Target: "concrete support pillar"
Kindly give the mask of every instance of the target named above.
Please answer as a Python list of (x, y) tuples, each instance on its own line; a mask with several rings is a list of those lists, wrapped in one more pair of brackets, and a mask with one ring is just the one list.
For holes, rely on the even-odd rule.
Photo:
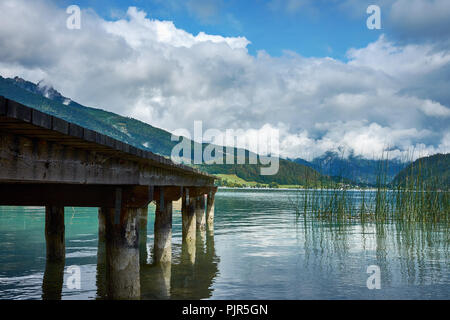
[(140, 299), (140, 279), (139, 248), (139, 236), (137, 210), (136, 208), (129, 208), (119, 207), (119, 209), (111, 208), (102, 208), (106, 213), (106, 256), (107, 272), (106, 276), (107, 288), (107, 295), (109, 299)]
[(42, 298), (45, 300), (60, 300), (63, 286), (65, 261), (65, 235), (64, 212), (64, 207), (60, 206), (46, 206), (45, 223), (46, 253), (46, 264), (42, 287)]
[(214, 228), (214, 208), (215, 196), (215, 192), (213, 191), (209, 191), (207, 197), (206, 217), (206, 218), (208, 229), (209, 230), (213, 230)]
[(172, 202), (170, 199), (166, 199), (163, 188), (161, 188), (159, 192), (159, 198), (156, 204), (155, 218), (154, 231), (154, 263), (171, 262), (172, 252)]
[(183, 193), (182, 202), (182, 255), (184, 259), (193, 263), (195, 262), (196, 240), (196, 226), (195, 203), (195, 198), (191, 199), (189, 195), (189, 189), (185, 189)]
[(140, 263), (142, 264), (146, 264), (147, 262), (148, 257), (147, 246), (147, 231), (148, 207), (143, 207), (145, 208), (139, 208), (138, 210), (139, 228), (139, 241), (140, 259)]
[(182, 235), (183, 241), (195, 241), (196, 226), (195, 203), (196, 205), (195, 199), (189, 198), (189, 189), (186, 189), (183, 195), (182, 202)]
[(205, 230), (206, 226), (206, 222), (205, 209), (206, 200), (204, 195), (199, 195), (201, 196), (196, 197), (196, 201), (195, 210), (196, 220), (197, 230)]
[(45, 225), (46, 249), (46, 256), (48, 262), (55, 262), (64, 261), (65, 257), (65, 235), (64, 212), (64, 207), (60, 206), (46, 206)]

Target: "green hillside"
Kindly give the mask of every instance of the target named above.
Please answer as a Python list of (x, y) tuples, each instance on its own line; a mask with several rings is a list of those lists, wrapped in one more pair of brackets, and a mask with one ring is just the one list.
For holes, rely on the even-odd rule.
[[(179, 142), (171, 140), (171, 134), (141, 121), (99, 109), (83, 106), (62, 96), (52, 88), (42, 88), (35, 84), (19, 78), (4, 78), (0, 76), (0, 95), (41, 111), (61, 118), (65, 120), (110, 136), (139, 148), (148, 150), (154, 153), (169, 157), (173, 147)], [(260, 165), (216, 165), (198, 165), (201, 170), (214, 174), (229, 174), (234, 175), (246, 181), (268, 184), (273, 182), (284, 185), (303, 184), (320, 179), (327, 180), (312, 168), (291, 161), (280, 159), (279, 172), (272, 176), (260, 176)], [(205, 143), (202, 148), (207, 147)], [(191, 141), (192, 146), (195, 143)]]
[(33, 93), (27, 89), (36, 87), (36, 85), (30, 82), (18, 82), (14, 79), (5, 79), (0, 76), (0, 95), (41, 111), (61, 118), (65, 120), (79, 125), (102, 133), (140, 148), (149, 150), (155, 153), (163, 155), (170, 155), (170, 151), (176, 143), (170, 140), (170, 133), (129, 117), (125, 117), (106, 111), (99, 109), (86, 107), (72, 101), (68, 105), (46, 98), (39, 94)]
[(217, 174), (235, 175), (238, 177), (246, 181), (251, 181), (263, 184), (269, 184), (274, 182), (281, 185), (303, 185), (320, 180), (327, 180), (328, 178), (321, 175), (313, 169), (306, 166), (300, 165), (288, 160), (280, 159), (279, 162), (279, 170), (277, 174), (273, 175), (261, 175), (260, 173), (261, 165), (224, 164), (222, 165), (215, 164), (209, 165), (203, 165), (199, 167), (208, 173)]
[(448, 190), (450, 185), (450, 153), (445, 154), (438, 154), (418, 159), (401, 171), (394, 179), (392, 184), (398, 186), (409, 188), (416, 187), (422, 187), (426, 189), (441, 189)]

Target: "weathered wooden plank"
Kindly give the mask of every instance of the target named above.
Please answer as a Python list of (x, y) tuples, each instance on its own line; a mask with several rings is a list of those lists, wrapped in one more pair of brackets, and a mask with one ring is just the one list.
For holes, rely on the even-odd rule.
[[(0, 181), (19, 181), (57, 183), (125, 185), (154, 185), (205, 186), (213, 184), (213, 179), (206, 177), (179, 171), (173, 169), (149, 165), (147, 161), (143, 166), (137, 161), (133, 161), (116, 154), (109, 155), (101, 153), (96, 153), (91, 150), (70, 147), (59, 141), (55, 142), (39, 139), (32, 139), (7, 133), (0, 138), (0, 164), (2, 168), (0, 172)], [(82, 146), (86, 147), (87, 143)]]
[(0, 123), (0, 127), (7, 129), (11, 131), (17, 131), (22, 130), (31, 131), (36, 130), (40, 130), (44, 129), (31, 124), (32, 123), (27, 123), (19, 121), (14, 121), (16, 122), (10, 121), (8, 122), (2, 122)]
[(2, 96), (0, 96), (0, 116), (6, 115), (6, 99)]
[(21, 120), (25, 122), (31, 122), (32, 114), (32, 109), (22, 105), (12, 100), (7, 100), (6, 112), (6, 116), (12, 118)]
[(105, 143), (105, 139), (106, 139), (105, 135), (101, 134), (97, 132), (96, 133), (96, 143), (104, 148)]
[(95, 131), (88, 129), (85, 128), (83, 132), (83, 139), (87, 141), (97, 143), (97, 139), (96, 141), (97, 136)]
[(130, 145), (129, 148), (129, 153), (133, 155), (134, 156), (136, 156), (138, 153), (138, 149), (135, 147)]
[(56, 117), (52, 116), (52, 130), (62, 133), (67, 135), (68, 133), (69, 127), (69, 123), (66, 121)]
[(52, 117), (49, 115), (33, 109), (32, 112), (32, 124), (37, 126), (42, 127), (47, 129), (51, 129), (52, 127)]
[(115, 139), (112, 138), (108, 136), (105, 136), (105, 145), (109, 147), (114, 149), (115, 147)]
[(69, 123), (69, 135), (75, 137), (82, 139), (83, 139), (84, 133), (84, 128), (75, 124), (71, 123)]
[(129, 151), (129, 147), (131, 147), (127, 144), (121, 141), (117, 140), (113, 141), (115, 142), (115, 149), (125, 153), (128, 153)]
[(137, 152), (136, 156), (142, 160), (144, 159), (142, 159), (143, 157), (143, 151), (142, 149), (138, 149), (137, 147)]
[[(17, 141), (23, 136), (32, 138), (47, 146), (51, 151), (41, 153), (54, 160), (62, 176), (58, 176), (54, 171), (45, 173), (61, 182), (86, 183), (92, 181), (99, 184), (98, 175), (107, 183), (113, 183), (111, 179), (119, 179), (120, 175), (127, 176), (117, 183), (124, 184), (129, 183), (154, 184), (154, 179), (158, 180), (163, 185), (178, 184), (187, 185), (191, 183), (195, 185), (207, 185), (213, 183), (214, 177), (184, 165), (175, 164), (171, 160), (138, 148), (99, 133), (46, 114), (4, 98), (0, 103), (0, 129), (4, 132), (13, 133), (17, 136), (12, 140)], [(22, 139), (23, 144), (16, 146), (14, 150), (19, 150), (15, 157), (23, 160), (22, 165), (23, 174), (16, 170), (17, 177), (10, 173), (8, 177), (14, 180), (21, 176), (26, 176), (33, 181), (40, 173), (36, 171), (29, 170), (30, 167), (40, 167), (39, 161), (43, 162), (45, 157), (37, 161), (32, 157), (22, 156), (21, 152), (29, 152), (26, 147), (34, 144), (30, 141), (24, 142)], [(91, 159), (98, 153), (111, 162), (103, 169), (104, 161), (99, 163)], [(142, 165), (146, 168), (141, 173), (136, 169)], [(89, 177), (90, 170), (95, 170), (95, 177)], [(91, 165), (89, 171), (82, 166), (87, 164)], [(76, 155), (75, 159), (71, 159), (67, 153)], [(68, 168), (63, 167), (63, 161), (67, 162)], [(59, 150), (62, 155), (56, 155), (55, 150)], [(52, 168), (51, 162), (48, 167)]]

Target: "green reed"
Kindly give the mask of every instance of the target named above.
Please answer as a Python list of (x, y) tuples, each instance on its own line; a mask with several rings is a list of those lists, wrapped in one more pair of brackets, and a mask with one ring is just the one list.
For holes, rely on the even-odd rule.
[(425, 171), (420, 162), (408, 172), (408, 175), (403, 182), (394, 184), (388, 181), (388, 157), (381, 162), (378, 169), (376, 186), (372, 189), (350, 190), (351, 186), (346, 185), (343, 180), (339, 182), (308, 180), (304, 187), (295, 194), (295, 201), (290, 201), (294, 206), (297, 217), (303, 216), (305, 220), (308, 215), (315, 218), (338, 222), (358, 221), (363, 222), (385, 222), (395, 220), (409, 222), (436, 222), (450, 223), (450, 210), (449, 187), (442, 184), (438, 175), (433, 176), (431, 171), (426, 171), (428, 179), (425, 179)]

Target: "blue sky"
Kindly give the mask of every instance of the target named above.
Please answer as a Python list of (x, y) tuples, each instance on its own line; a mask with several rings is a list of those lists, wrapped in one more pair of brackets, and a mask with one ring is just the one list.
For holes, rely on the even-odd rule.
[(279, 1), (247, 0), (243, 1), (233, 0), (228, 1), (208, 0), (187, 1), (169, 0), (79, 0), (75, 2), (71, 0), (61, 1), (61, 8), (76, 3), (83, 8), (92, 8), (105, 19), (114, 19), (125, 16), (128, 6), (135, 6), (147, 12), (148, 16), (153, 19), (173, 21), (177, 27), (194, 34), (202, 31), (206, 33), (232, 37), (239, 36), (244, 36), (252, 42), (248, 47), (250, 53), (254, 54), (259, 50), (264, 50), (274, 56), (279, 56), (286, 50), (294, 51), (305, 57), (323, 57), (328, 56), (342, 60), (346, 59), (345, 54), (349, 48), (356, 48), (363, 47), (377, 39), (385, 30), (369, 30), (366, 26), (366, 20), (369, 15), (365, 12), (366, 6), (351, 7), (342, 5), (342, 1), (315, 1), (310, 4), (301, 0), (295, 1)]

